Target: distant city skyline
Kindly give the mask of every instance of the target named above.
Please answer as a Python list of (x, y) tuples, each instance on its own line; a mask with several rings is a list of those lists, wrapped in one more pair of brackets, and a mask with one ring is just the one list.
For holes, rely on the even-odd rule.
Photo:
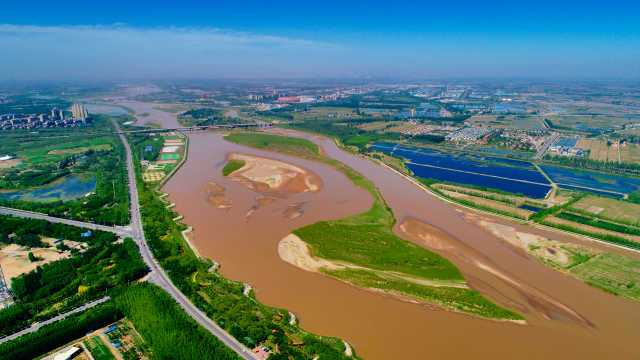
[(282, 1), (277, 3), (218, 1), (214, 3), (190, 1), (160, 3), (144, 1), (131, 3), (118, 0), (103, 4), (68, 1), (54, 4), (42, 1), (4, 4), (0, 17), (0, 47), (4, 50), (0, 60), (0, 80), (82, 80), (204, 78), (363, 78), (370, 77), (427, 78), (530, 77), (535, 78), (640, 79), (640, 24), (637, 20), (640, 5), (630, 1), (611, 0), (605, 5), (595, 1), (575, 1), (522, 3), (458, 1), (454, 3), (396, 1), (392, 4), (372, 1), (306, 3)]

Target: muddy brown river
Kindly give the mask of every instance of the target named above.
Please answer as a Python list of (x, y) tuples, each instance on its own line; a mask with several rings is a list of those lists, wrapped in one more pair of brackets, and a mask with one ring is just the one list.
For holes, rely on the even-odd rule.
[[(474, 358), (509, 359), (638, 359), (640, 355), (636, 340), (640, 338), (640, 304), (607, 294), (566, 275), (548, 268), (478, 226), (468, 211), (444, 202), (417, 187), (407, 179), (371, 161), (342, 151), (328, 138), (296, 133), (319, 144), (327, 155), (343, 162), (363, 174), (377, 185), (398, 220), (395, 230), (399, 236), (440, 253), (458, 265), (471, 286), (496, 302), (519, 312), (526, 317), (527, 325), (486, 320), (409, 302), (357, 288), (319, 274), (304, 271), (282, 261), (277, 252), (278, 242), (296, 228), (322, 220), (336, 219), (367, 210), (372, 203), (369, 194), (353, 185), (344, 175), (323, 164), (241, 146), (224, 141), (219, 133), (190, 133), (189, 159), (165, 187), (185, 223), (194, 227), (192, 241), (202, 255), (220, 263), (222, 275), (252, 285), (259, 300), (268, 305), (285, 308), (297, 314), (303, 328), (315, 333), (343, 338), (353, 345), (358, 354), (367, 359), (451, 359)], [(230, 152), (279, 160), (307, 170), (322, 178), (320, 191), (274, 195), (277, 199), (268, 201), (240, 182), (222, 176), (221, 170)], [(218, 208), (207, 196), (212, 182), (221, 190), (231, 207)], [(580, 240), (521, 225), (509, 224), (525, 231), (544, 235), (552, 239), (576, 242)], [(286, 213), (293, 208), (302, 215), (293, 218)], [(482, 215), (486, 219), (497, 222), (506, 222)]]

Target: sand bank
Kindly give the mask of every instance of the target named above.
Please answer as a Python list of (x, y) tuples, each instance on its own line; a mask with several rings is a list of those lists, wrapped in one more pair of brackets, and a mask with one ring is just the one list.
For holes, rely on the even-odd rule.
[(208, 202), (217, 208), (222, 209), (227, 209), (231, 208), (232, 204), (231, 200), (226, 197), (226, 188), (214, 182), (209, 182), (206, 187), (207, 199)]
[(241, 154), (234, 153), (229, 155), (229, 159), (244, 161), (246, 165), (230, 174), (230, 178), (238, 180), (253, 190), (260, 192), (276, 192), (289, 193), (316, 192), (320, 190), (322, 185), (321, 179), (315, 174), (307, 170), (291, 164), (272, 159)]

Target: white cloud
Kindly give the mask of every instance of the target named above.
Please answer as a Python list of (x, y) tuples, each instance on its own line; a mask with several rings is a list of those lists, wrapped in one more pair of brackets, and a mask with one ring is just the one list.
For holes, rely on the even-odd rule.
[(324, 42), (297, 38), (260, 34), (208, 27), (163, 27), (141, 28), (118, 24), (109, 25), (47, 26), (0, 24), (0, 48), (3, 54), (0, 58), (0, 80), (7, 79), (109, 78), (180, 77), (251, 77), (320, 76), (327, 66), (321, 59), (334, 56), (342, 51), (340, 46)]
[(302, 39), (242, 32), (211, 27), (161, 27), (141, 28), (131, 27), (124, 24), (98, 25), (54, 26), (0, 24), (0, 37), (11, 36), (25, 38), (36, 36), (63, 37), (81, 37), (99, 39), (111, 39), (135, 37), (142, 38), (161, 38), (166, 40), (175, 39), (195, 39), (220, 44), (265, 45), (290, 46), (330, 46), (330, 44)]

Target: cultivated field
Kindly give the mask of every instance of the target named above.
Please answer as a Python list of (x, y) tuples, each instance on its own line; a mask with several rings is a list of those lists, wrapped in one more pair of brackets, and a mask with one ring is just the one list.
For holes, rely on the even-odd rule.
[(619, 295), (636, 300), (640, 300), (640, 261), (610, 253), (604, 253), (595, 256), (587, 261), (570, 269), (570, 272), (587, 283), (591, 285), (613, 293)]
[(640, 205), (628, 202), (613, 199), (605, 197), (594, 196), (590, 195), (580, 200), (571, 206), (573, 208), (591, 213), (595, 216), (615, 221), (619, 221), (625, 223), (640, 223)]
[(465, 121), (466, 124), (484, 126), (491, 125), (495, 127), (506, 128), (529, 130), (540, 129), (544, 128), (543, 120), (540, 116), (522, 115), (473, 115), (472, 117)]
[(603, 236), (613, 236), (635, 242), (640, 244), (640, 236), (627, 234), (622, 233), (584, 224), (564, 219), (554, 216), (549, 216), (544, 219), (545, 223), (551, 225), (568, 226), (579, 230), (582, 232)]
[(579, 129), (582, 127), (597, 128), (609, 128), (616, 125), (620, 125), (631, 122), (630, 119), (622, 116), (600, 115), (553, 115), (547, 117), (552, 121), (554, 125), (568, 128)]
[(633, 163), (640, 163), (640, 144), (625, 144), (620, 147), (620, 156), (622, 162)]
[(496, 210), (502, 213), (511, 213), (515, 215), (519, 218), (526, 219), (533, 214), (533, 212), (513, 206), (509, 204), (502, 202), (480, 197), (470, 195), (463, 193), (453, 191), (445, 190), (440, 191), (447, 196), (453, 198), (457, 200), (464, 200), (472, 203), (481, 207), (488, 207)]
[(294, 118), (296, 121), (312, 119), (321, 119), (326, 120), (327, 118), (332, 119), (339, 119), (358, 118), (361, 116), (357, 114), (356, 109), (344, 107), (313, 107), (307, 111), (294, 113)]
[(599, 161), (618, 161), (617, 146), (609, 146), (606, 141), (597, 139), (580, 139), (576, 146), (581, 149), (589, 151), (589, 159)]

